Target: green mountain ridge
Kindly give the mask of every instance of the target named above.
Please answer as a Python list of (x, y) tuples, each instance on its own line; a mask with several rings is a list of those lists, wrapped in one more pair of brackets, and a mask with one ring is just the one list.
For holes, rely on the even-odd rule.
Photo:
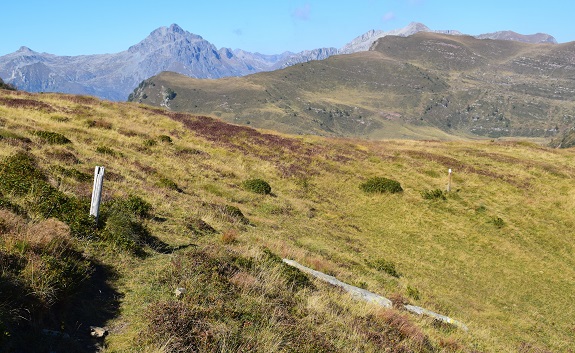
[(131, 95), (130, 100), (168, 108), (174, 111), (183, 111), (219, 117), (230, 122), (291, 133), (370, 138), (456, 139), (462, 137), (529, 137), (550, 138), (573, 126), (575, 103), (575, 65), (573, 61), (574, 43), (558, 44), (531, 44), (420, 32), (408, 37), (387, 36), (377, 41), (368, 52), (334, 56), (324, 60), (305, 63), (281, 70), (242, 77), (213, 80), (200, 80), (165, 72), (144, 81)]

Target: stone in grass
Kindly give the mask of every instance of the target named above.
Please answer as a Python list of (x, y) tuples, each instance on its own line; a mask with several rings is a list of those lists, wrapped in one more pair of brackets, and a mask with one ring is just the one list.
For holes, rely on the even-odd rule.
[(186, 293), (186, 289), (181, 287), (179, 287), (174, 290), (174, 295), (175, 293), (176, 298), (180, 299)]
[(91, 326), (90, 327), (90, 335), (95, 338), (102, 338), (106, 336), (107, 336), (108, 332), (107, 330), (101, 327)]

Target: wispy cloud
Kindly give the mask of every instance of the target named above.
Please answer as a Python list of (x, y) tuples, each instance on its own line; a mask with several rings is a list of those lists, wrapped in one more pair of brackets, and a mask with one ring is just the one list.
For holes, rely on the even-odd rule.
[(295, 9), (292, 13), (292, 17), (299, 20), (305, 21), (309, 20), (311, 11), (311, 7), (308, 3), (304, 5)]
[(382, 18), (383, 21), (386, 22), (393, 20), (396, 17), (394, 12), (388, 12), (384, 14)]

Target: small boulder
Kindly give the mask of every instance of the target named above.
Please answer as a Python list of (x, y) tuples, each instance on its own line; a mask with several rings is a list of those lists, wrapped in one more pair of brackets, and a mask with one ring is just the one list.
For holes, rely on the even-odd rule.
[(185, 293), (187, 289), (180, 287), (178, 289), (177, 287), (174, 291), (176, 298), (180, 299)]
[(92, 326), (90, 326), (90, 335), (95, 338), (101, 338), (105, 337), (108, 333), (109, 332), (105, 329), (100, 327)]

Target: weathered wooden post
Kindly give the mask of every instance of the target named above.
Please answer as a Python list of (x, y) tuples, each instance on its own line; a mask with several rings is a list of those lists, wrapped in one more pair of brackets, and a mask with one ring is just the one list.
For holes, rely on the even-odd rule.
[(90, 215), (95, 217), (96, 225), (97, 225), (99, 213), (99, 209), (101, 197), (102, 189), (104, 174), (104, 167), (96, 166), (95, 169), (93, 189), (91, 203), (90, 211)]
[(451, 191), (452, 175), (452, 169), (449, 169), (448, 172), (448, 177), (447, 192), (450, 192)]

